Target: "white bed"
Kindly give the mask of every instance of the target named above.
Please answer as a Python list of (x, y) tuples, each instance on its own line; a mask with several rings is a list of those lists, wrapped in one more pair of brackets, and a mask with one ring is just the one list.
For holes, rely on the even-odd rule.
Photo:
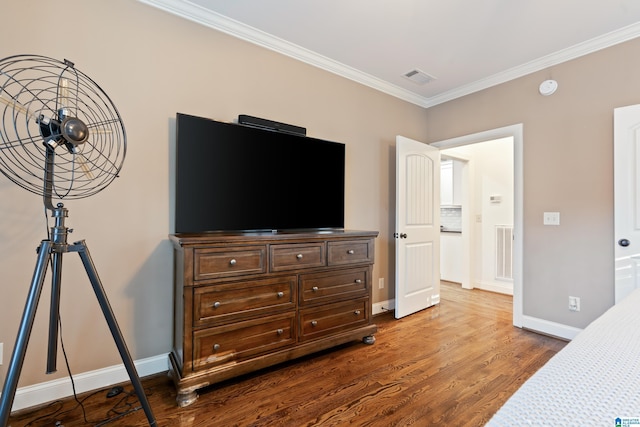
[(581, 332), (527, 381), (521, 387), (500, 409), (486, 426), (582, 426), (640, 426), (640, 289), (637, 289), (622, 301), (610, 309)]

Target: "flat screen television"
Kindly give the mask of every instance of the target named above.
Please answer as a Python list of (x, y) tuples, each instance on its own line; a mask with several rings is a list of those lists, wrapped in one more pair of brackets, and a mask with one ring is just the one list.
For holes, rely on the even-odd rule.
[(231, 123), (226, 123), (200, 117), (178, 113), (176, 117), (175, 233), (266, 231), (341, 229), (344, 224), (345, 144)]

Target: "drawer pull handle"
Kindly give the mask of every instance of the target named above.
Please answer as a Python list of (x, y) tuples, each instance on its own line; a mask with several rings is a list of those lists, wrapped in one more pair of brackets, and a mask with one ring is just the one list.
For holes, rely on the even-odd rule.
[(362, 280), (360, 279), (357, 279), (356, 278), (355, 283), (359, 284), (362, 283)]
[(351, 249), (347, 251), (347, 254), (351, 255), (354, 254), (354, 250), (352, 249)]
[(277, 331), (276, 331), (278, 335), (282, 335), (284, 333), (283, 329), (277, 329)]
[(213, 303), (212, 306), (214, 308), (219, 308), (221, 305), (222, 304), (218, 301), (217, 301)]
[(316, 325), (317, 327), (318, 322), (316, 320), (312, 320), (314, 321), (311, 321), (311, 326), (315, 327)]
[(359, 310), (355, 310), (354, 313), (356, 315), (360, 315), (361, 311)]
[(236, 259), (231, 259), (229, 263), (231, 265), (235, 265), (237, 263)]
[(214, 351), (218, 351), (220, 348), (221, 347), (220, 344), (214, 344), (213, 349)]
[(300, 260), (303, 258), (303, 255), (301, 254), (297, 254), (296, 257), (299, 261)]
[(318, 292), (319, 288), (317, 286), (313, 286), (312, 289), (313, 292)]
[(277, 291), (277, 296), (278, 298), (282, 298), (284, 296), (284, 292), (280, 291), (278, 293)]

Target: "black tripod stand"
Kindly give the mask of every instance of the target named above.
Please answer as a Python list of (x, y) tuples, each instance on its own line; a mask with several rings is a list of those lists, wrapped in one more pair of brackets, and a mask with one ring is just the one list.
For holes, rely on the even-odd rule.
[(62, 255), (67, 252), (77, 252), (81, 259), (98, 301), (134, 388), (151, 426), (157, 425), (140, 380), (98, 275), (87, 246), (83, 240), (76, 242), (71, 245), (67, 244), (67, 236), (70, 231), (64, 224), (68, 211), (60, 202), (54, 209), (49, 199), (46, 204), (51, 206), (52, 215), (55, 219), (55, 226), (51, 228), (52, 240), (43, 240), (38, 248), (38, 257), (14, 348), (0, 399), (0, 427), (6, 427), (15, 395), (18, 381), (22, 368), (29, 338), (31, 333), (49, 261), (52, 266), (52, 281), (47, 366), (47, 373), (56, 372), (56, 364), (62, 265)]

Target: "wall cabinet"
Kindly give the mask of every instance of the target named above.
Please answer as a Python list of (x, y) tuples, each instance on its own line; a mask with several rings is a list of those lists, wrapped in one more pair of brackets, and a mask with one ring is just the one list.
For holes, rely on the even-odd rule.
[(173, 349), (170, 355), (170, 375), (176, 387), (178, 405), (186, 406), (197, 400), (197, 390), (227, 379), (354, 340), (372, 344), (377, 329), (371, 318), (372, 269), (374, 258), (374, 243), (377, 231), (340, 231), (326, 232), (282, 233), (243, 233), (179, 234), (170, 236), (174, 249), (175, 272)]
[(460, 206), (462, 203), (462, 196), (461, 192), (462, 186), (462, 163), (455, 160), (441, 160), (441, 206)]

